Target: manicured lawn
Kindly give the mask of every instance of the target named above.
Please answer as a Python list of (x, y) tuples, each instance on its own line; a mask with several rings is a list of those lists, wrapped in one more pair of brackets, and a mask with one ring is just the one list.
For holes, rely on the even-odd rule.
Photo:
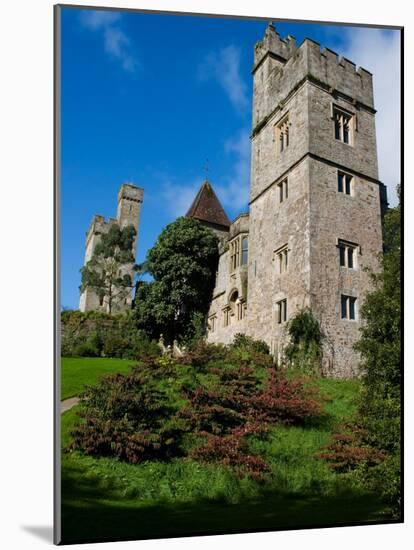
[[(330, 416), (317, 426), (307, 427), (275, 427), (267, 440), (256, 440), (254, 447), (264, 456), (272, 471), (271, 482), (259, 484), (250, 479), (239, 479), (224, 467), (203, 465), (192, 460), (176, 459), (169, 462), (150, 462), (137, 465), (127, 464), (111, 458), (93, 458), (74, 453), (62, 453), (62, 522), (63, 542), (70, 543), (85, 541), (179, 536), (185, 534), (204, 534), (283, 529), (310, 526), (365, 524), (389, 519), (387, 511), (375, 495), (365, 493), (332, 473), (325, 462), (315, 457), (334, 429), (355, 411), (354, 397), (360, 389), (358, 381), (318, 380), (318, 384), (326, 398), (325, 407)], [(71, 439), (70, 432), (78, 419), (75, 408), (62, 415), (62, 445), (67, 446)]]
[(129, 367), (137, 361), (124, 359), (104, 358), (73, 357), (62, 357), (61, 362), (61, 400), (71, 397), (79, 395), (82, 391), (85, 385), (94, 384), (98, 381), (99, 377), (105, 374), (116, 373), (125, 373), (129, 371)]

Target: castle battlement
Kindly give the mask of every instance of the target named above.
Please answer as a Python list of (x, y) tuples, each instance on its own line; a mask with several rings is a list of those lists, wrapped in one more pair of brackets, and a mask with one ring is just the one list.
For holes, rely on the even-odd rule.
[(295, 50), (296, 48), (296, 41), (294, 37), (289, 34), (286, 39), (282, 39), (271, 22), (267, 28), (263, 40), (256, 43), (254, 50), (254, 70), (263, 60), (266, 55), (269, 54), (278, 58), (283, 62), (287, 61)]
[(359, 337), (360, 322), (359, 309), (373, 284), (368, 272), (377, 270), (382, 247), (381, 230), (381, 188), (378, 178), (372, 75), (349, 60), (307, 38), (297, 47), (293, 37), (280, 38), (273, 25), (268, 25), (263, 40), (255, 45), (253, 75), (253, 119), (249, 215), (243, 213), (232, 221), (225, 239), (220, 243), (218, 271), (208, 317), (209, 327), (208, 342), (229, 344), (238, 332), (266, 342), (277, 361), (282, 365), (289, 340), (288, 323), (299, 312), (308, 306), (319, 323), (324, 336), (322, 347), (322, 370), (327, 376), (350, 377), (359, 373), (359, 357), (353, 346)]
[(144, 189), (136, 186), (130, 183), (123, 183), (120, 188), (118, 195), (118, 202), (123, 199), (140, 202), (142, 203), (143, 197)]
[(327, 48), (321, 49), (321, 44), (306, 37), (297, 48), (293, 37), (281, 38), (273, 26), (269, 25), (265, 33), (265, 38), (256, 45), (253, 71), (255, 88), (253, 115), (253, 135), (266, 120), (278, 111), (282, 111), (284, 104), (307, 80), (323, 89), (334, 97), (338, 95), (361, 108), (374, 111), (372, 74), (344, 57), (340, 57), (337, 53)]

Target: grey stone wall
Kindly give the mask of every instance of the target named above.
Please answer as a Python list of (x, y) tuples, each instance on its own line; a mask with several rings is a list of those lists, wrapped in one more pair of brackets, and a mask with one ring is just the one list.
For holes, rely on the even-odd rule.
[[(270, 25), (263, 40), (255, 46), (252, 150), (249, 231), (249, 258), (247, 272), (247, 308), (245, 317), (237, 328), (255, 338), (265, 340), (275, 356), (282, 359), (284, 348), (288, 342), (287, 323), (277, 323), (277, 303), (286, 298), (288, 320), (304, 307), (310, 307), (320, 323), (324, 338), (323, 367), (326, 375), (340, 377), (359, 375), (359, 357), (353, 347), (358, 338), (361, 324), (359, 310), (367, 293), (372, 289), (371, 277), (366, 270), (378, 271), (382, 246), (380, 195), (381, 186), (378, 176), (372, 75), (329, 50), (321, 50), (319, 44), (307, 39), (296, 49), (293, 38), (281, 39)], [(227, 303), (232, 286), (228, 268), (228, 251), (223, 249), (220, 258), (216, 288), (210, 313), (219, 312)], [(345, 109), (352, 117), (352, 138), (349, 145), (334, 138), (334, 108)], [(348, 241), (357, 245), (354, 268), (340, 267), (338, 240)], [(356, 297), (356, 319), (341, 319), (341, 294)], [(289, 146), (280, 152), (277, 137), (278, 123), (287, 115), (289, 122)], [(208, 336), (210, 341), (229, 343), (235, 331), (234, 327), (220, 328)], [(338, 169), (352, 176), (352, 195), (338, 192)], [(277, 250), (286, 244), (288, 248), (288, 269), (280, 274), (276, 260)], [(281, 203), (278, 184), (287, 177), (288, 182), (288, 197)]]

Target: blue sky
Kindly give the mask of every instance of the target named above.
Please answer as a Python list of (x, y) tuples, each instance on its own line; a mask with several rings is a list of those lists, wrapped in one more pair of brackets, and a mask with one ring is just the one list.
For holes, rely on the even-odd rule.
[[(230, 218), (247, 209), (249, 179), (253, 46), (264, 35), (265, 21), (227, 19), (109, 11), (95, 11), (62, 8), (62, 156), (61, 177), (62, 187), (61, 302), (64, 307), (77, 308), (79, 299), (80, 269), (83, 263), (85, 233), (94, 214), (115, 217), (117, 192), (121, 183), (128, 181), (145, 188), (139, 236), (137, 261), (141, 262), (164, 226), (185, 212), (206, 175), (205, 168), (208, 159), (208, 175)], [(399, 166), (399, 31), (276, 22), (276, 27), (281, 36), (292, 34), (299, 44), (306, 36), (312, 38), (374, 73), (380, 177), (387, 184), (390, 203), (395, 204), (395, 184), (400, 181)]]

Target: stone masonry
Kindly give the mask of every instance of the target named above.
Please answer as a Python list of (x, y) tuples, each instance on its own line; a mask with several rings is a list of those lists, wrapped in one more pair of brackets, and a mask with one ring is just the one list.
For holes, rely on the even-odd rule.
[(306, 38), (298, 47), (292, 36), (282, 40), (271, 23), (262, 41), (255, 45), (253, 73), (253, 119), (251, 161), (250, 212), (236, 217), (220, 241), (220, 257), (215, 290), (210, 308), (208, 341), (229, 343), (238, 331), (266, 341), (277, 358), (281, 360), (287, 341), (287, 322), (302, 308), (309, 307), (320, 323), (324, 338), (323, 370), (328, 376), (345, 377), (358, 375), (359, 357), (352, 347), (359, 337), (359, 309), (367, 292), (373, 288), (365, 267), (377, 271), (382, 248), (381, 215), (386, 205), (386, 191), (378, 176), (372, 75), (348, 60)]
[[(360, 320), (359, 309), (372, 285), (368, 270), (378, 271), (382, 246), (381, 217), (386, 205), (386, 188), (378, 179), (375, 121), (372, 75), (348, 60), (306, 38), (298, 47), (293, 37), (281, 38), (271, 23), (254, 49), (251, 169), (249, 212), (240, 214), (231, 224), (209, 181), (203, 183), (187, 214), (213, 230), (219, 238), (219, 260), (215, 286), (208, 316), (208, 342), (230, 343), (238, 332), (266, 341), (277, 361), (282, 360), (288, 339), (287, 328), (289, 320), (303, 308), (310, 308), (320, 324), (323, 335), (323, 371), (327, 376), (342, 377), (358, 376), (359, 357), (353, 347), (359, 336)], [(95, 216), (86, 237), (85, 265), (90, 259), (101, 235), (115, 222), (124, 227), (131, 223), (138, 232), (143, 189), (124, 183), (119, 191), (117, 218), (105, 221), (103, 216)], [(106, 309), (92, 290), (88, 288), (80, 297), (80, 311)], [(129, 308), (132, 302), (132, 295), (115, 306), (118, 311)], [(132, 266), (124, 266), (124, 272), (132, 272)], [(137, 238), (133, 250), (136, 255)]]
[[(107, 232), (112, 224), (118, 224), (121, 229), (131, 224), (136, 230), (136, 236), (133, 245), (133, 256), (136, 257), (141, 206), (143, 199), (143, 189), (127, 183), (121, 185), (118, 195), (118, 199), (117, 218), (110, 218), (107, 222), (102, 215), (95, 215), (86, 234), (85, 251), (85, 257), (84, 266), (91, 259), (96, 246), (100, 240), (102, 234)], [(104, 311), (108, 311), (108, 305), (105, 299), (100, 303), (99, 298), (91, 288), (88, 288), (81, 294), (79, 308), (82, 311), (97, 310)], [(114, 312), (119, 312), (130, 308), (132, 303), (132, 288), (131, 293), (120, 301), (115, 301), (112, 307)], [(129, 264), (122, 267), (122, 272), (130, 274), (133, 280), (133, 264)]]

